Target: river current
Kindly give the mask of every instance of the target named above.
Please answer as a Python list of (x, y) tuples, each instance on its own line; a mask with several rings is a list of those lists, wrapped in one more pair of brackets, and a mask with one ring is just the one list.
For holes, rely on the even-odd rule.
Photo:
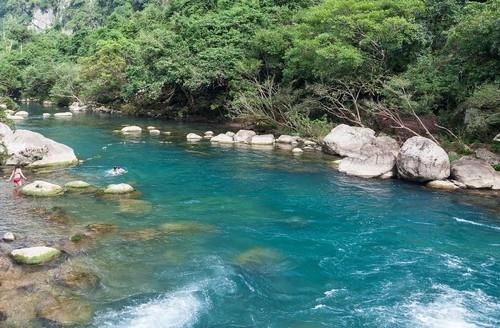
[[(4, 178), (0, 185), (0, 231), (10, 231), (50, 246), (52, 238), (68, 232), (54, 224), (38, 220), (31, 214), (34, 207), (63, 208), (72, 218), (72, 231), (92, 223), (109, 223), (117, 226), (118, 232), (98, 240), (95, 246), (67, 260), (93, 271), (99, 278), (99, 288), (82, 294), (93, 308), (91, 320), (80, 327), (118, 328), (215, 327), (500, 327), (500, 201), (465, 194), (430, 191), (421, 186), (396, 180), (367, 180), (348, 177), (333, 170), (327, 155), (306, 153), (295, 157), (288, 151), (215, 146), (205, 141), (195, 144), (184, 141), (187, 132), (226, 132), (222, 127), (86, 114), (79, 114), (70, 119), (41, 119), (42, 108), (29, 107), (32, 116), (17, 127), (31, 129), (72, 147), (84, 163), (73, 168), (38, 174), (38, 178), (61, 184), (78, 179), (100, 186), (122, 182), (132, 184), (141, 194), (135, 199), (112, 200), (88, 194), (70, 194), (54, 199), (32, 199), (14, 196)], [(125, 137), (112, 131), (131, 123), (143, 126), (153, 125), (173, 135)], [(121, 176), (108, 176), (105, 172), (117, 164), (129, 172)]]

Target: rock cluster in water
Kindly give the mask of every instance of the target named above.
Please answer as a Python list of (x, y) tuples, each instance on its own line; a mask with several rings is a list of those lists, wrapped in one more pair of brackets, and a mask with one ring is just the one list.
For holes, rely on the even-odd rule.
[(336, 163), (340, 171), (350, 175), (366, 178), (389, 178), (395, 176), (405, 180), (420, 182), (427, 182), (427, 187), (445, 190), (453, 190), (464, 188), (500, 189), (500, 174), (491, 167), (499, 162), (498, 156), (486, 150), (479, 150), (474, 158), (467, 156), (451, 163), (445, 150), (433, 141), (425, 137), (417, 136), (407, 139), (400, 148), (397, 141), (391, 137), (382, 135), (376, 136), (375, 131), (368, 128), (350, 126), (342, 124), (333, 129), (323, 140), (325, 152), (345, 157)]

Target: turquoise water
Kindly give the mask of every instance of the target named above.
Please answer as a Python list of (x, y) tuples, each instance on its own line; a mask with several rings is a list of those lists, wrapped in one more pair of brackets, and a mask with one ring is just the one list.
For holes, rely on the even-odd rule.
[[(226, 130), (215, 127), (82, 114), (68, 120), (41, 120), (39, 108), (31, 109), (33, 116), (21, 125), (69, 145), (85, 163), (77, 167), (43, 175), (45, 179), (61, 183), (80, 178), (99, 186), (122, 182), (133, 184), (141, 193), (142, 209), (127, 207), (127, 200), (118, 201), (87, 195), (69, 195), (53, 200), (31, 200), (4, 193), (0, 200), (5, 218), (0, 227), (22, 233), (32, 230), (33, 238), (50, 243), (50, 238), (63, 232), (45, 223), (33, 223), (16, 215), (19, 207), (60, 205), (74, 217), (73, 231), (90, 223), (114, 223), (120, 231), (98, 241), (96, 246), (70, 259), (96, 273), (101, 281), (100, 289), (81, 293), (94, 307), (94, 315), (86, 327), (454, 327), (500, 327), (500, 220), (498, 199), (486, 199), (468, 195), (429, 191), (420, 186), (402, 182), (355, 179), (335, 172), (329, 165), (330, 158), (316, 153), (294, 158), (288, 151), (273, 151), (240, 147), (217, 147), (205, 142), (190, 144), (183, 140), (187, 132), (211, 129), (219, 133)], [(174, 136), (123, 137), (111, 131), (129, 123), (158, 126)], [(125, 166), (129, 173), (118, 177), (107, 177), (106, 170), (115, 165)], [(143, 238), (130, 237), (142, 230)]]

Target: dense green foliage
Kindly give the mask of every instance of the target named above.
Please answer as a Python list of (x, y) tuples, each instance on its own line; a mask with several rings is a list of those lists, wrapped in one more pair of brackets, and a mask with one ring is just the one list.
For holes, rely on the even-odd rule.
[[(475, 1), (453, 0), (212, 0), (115, 0), (111, 1), (69, 0), (8, 0), (0, 3), (0, 13), (3, 29), (0, 51), (0, 94), (15, 98), (51, 99), (63, 104), (77, 101), (115, 106), (136, 113), (145, 112), (173, 117), (191, 115), (216, 116), (229, 115), (241, 117), (269, 126), (301, 130), (311, 134), (314, 129), (324, 130), (328, 121), (344, 120), (361, 125), (377, 125), (377, 117), (437, 115), (441, 124), (451, 127), (455, 134), (471, 139), (488, 139), (500, 129), (500, 0)], [(29, 24), (37, 9), (54, 11), (53, 28), (36, 32)]]

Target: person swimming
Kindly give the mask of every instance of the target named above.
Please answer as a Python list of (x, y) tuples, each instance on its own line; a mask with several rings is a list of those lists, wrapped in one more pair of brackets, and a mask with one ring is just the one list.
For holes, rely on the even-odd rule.
[(110, 170), (108, 171), (108, 175), (115, 176), (121, 175), (127, 173), (127, 171), (121, 167), (117, 166), (115, 166)]
[(27, 180), (22, 171), (20, 165), (16, 165), (8, 181), (12, 181), (13, 182), (15, 187), (19, 187), (22, 186), (23, 180)]

